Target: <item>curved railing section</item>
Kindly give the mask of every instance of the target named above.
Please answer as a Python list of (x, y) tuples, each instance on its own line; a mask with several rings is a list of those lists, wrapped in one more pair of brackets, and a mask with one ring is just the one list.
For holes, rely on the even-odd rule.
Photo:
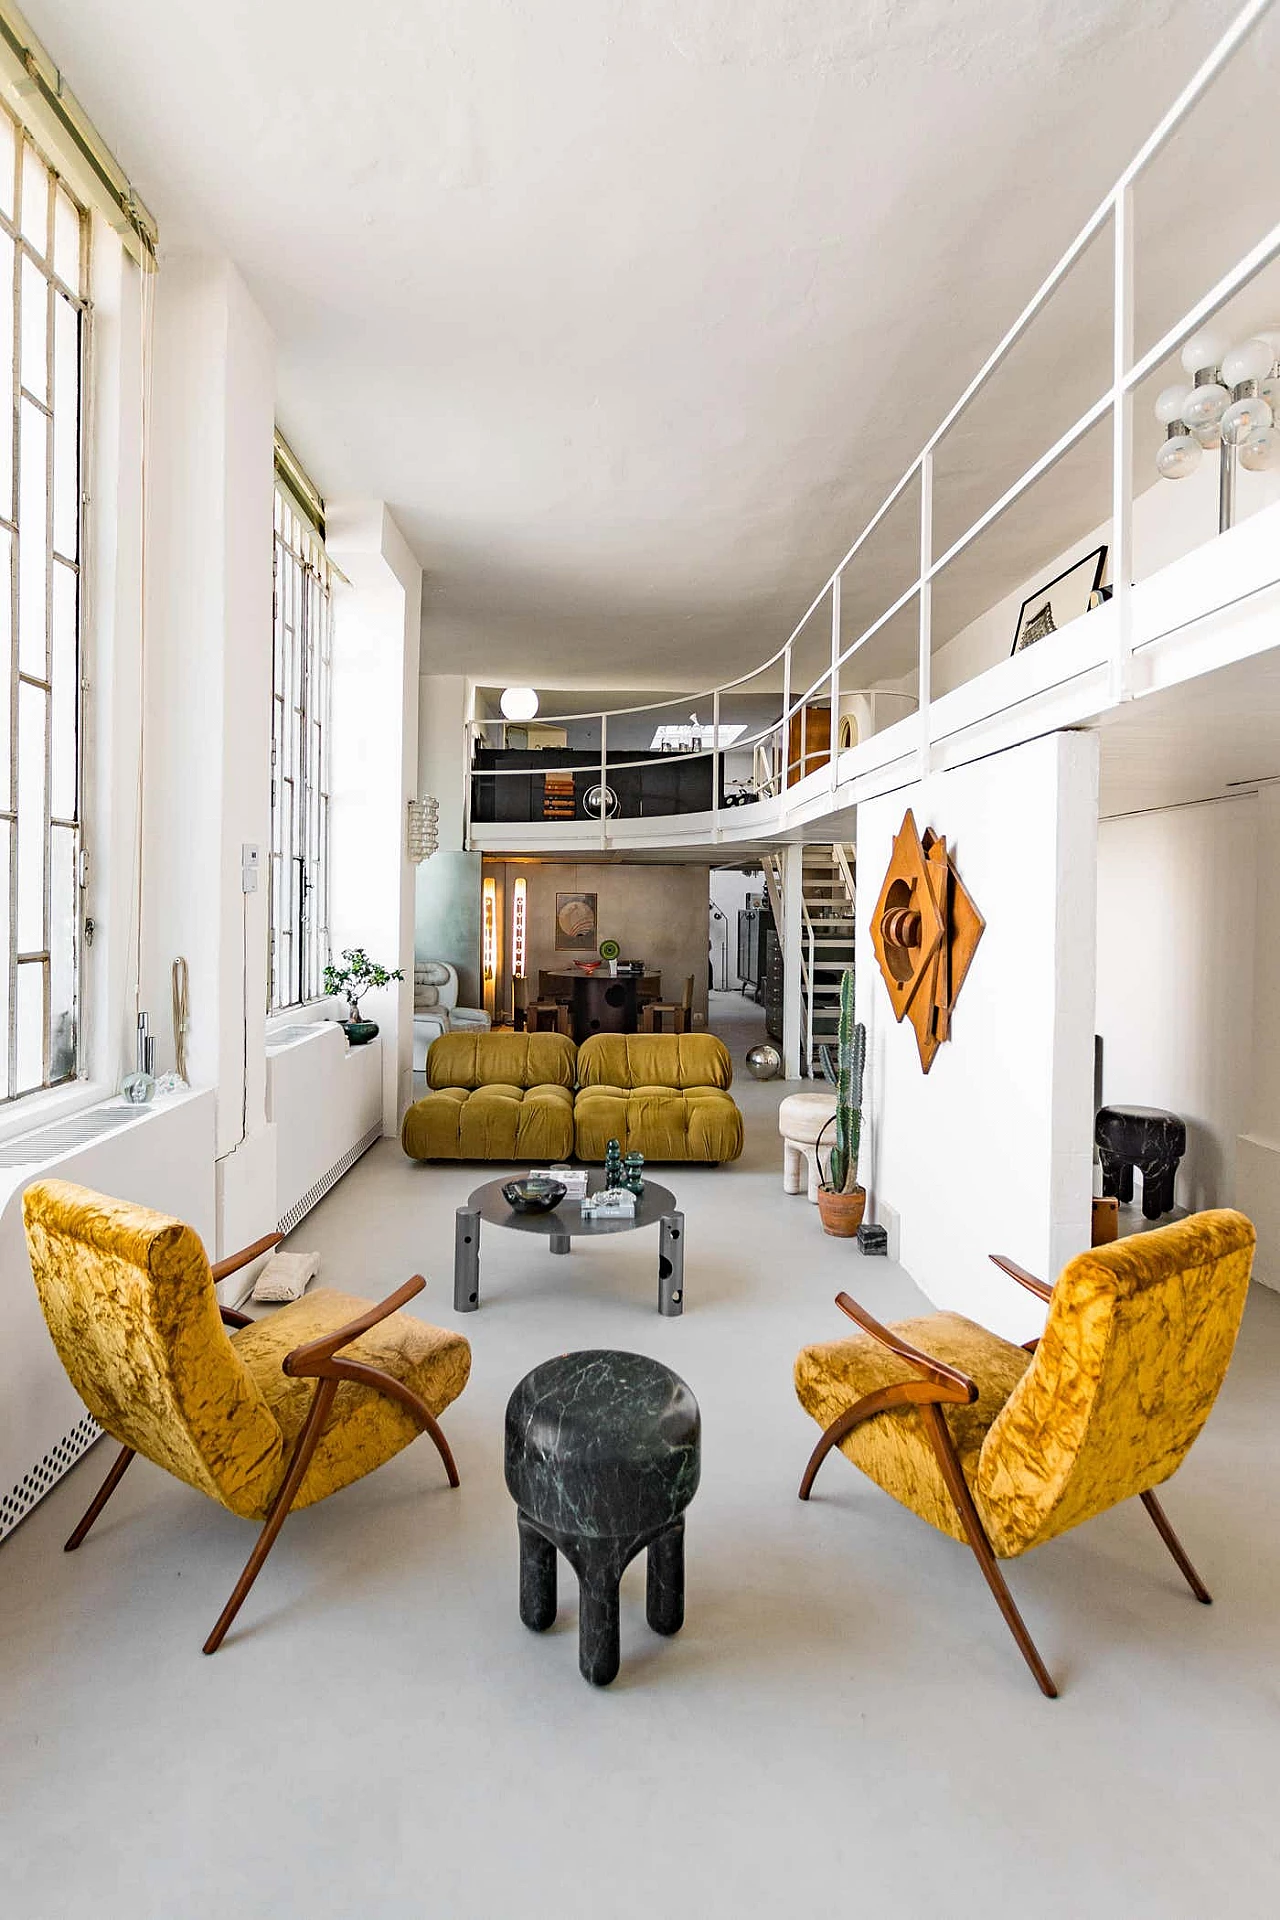
[[(1133, 406), (1135, 391), (1280, 253), (1280, 222), (1275, 225), (1140, 355), (1135, 351), (1135, 186), (1271, 9), (1274, 0), (1250, 0), (1138, 151), (827, 578), (780, 648), (750, 671), (713, 686), (636, 705), (538, 717), (538, 726), (599, 726), (599, 749), (552, 765), (553, 748), (540, 751), (536, 766), (509, 764), (508, 735), (519, 722), (478, 718), (467, 721), (468, 831), (490, 808), (476, 809), (477, 796), (490, 797), (500, 782), (542, 776), (563, 781), (585, 773), (593, 776), (591, 818), (598, 817), (602, 845), (608, 843), (612, 777), (663, 761), (706, 762), (704, 808), (674, 807), (672, 812), (706, 811), (716, 831), (723, 812), (744, 796), (725, 789), (725, 753), (751, 757), (751, 774), (742, 782), (747, 800), (782, 796), (815, 773), (837, 780), (842, 692), (851, 693), (852, 666), (889, 625), (915, 606), (915, 725), (909, 747), (927, 772), (932, 744), (933, 589), (940, 576), (1095, 429), (1110, 423), (1110, 567), (1115, 613), (1108, 626), (1109, 671), (1116, 698), (1130, 685), (1133, 640), (1131, 617), (1134, 479)], [(1110, 229), (1111, 347), (1109, 384), (1057, 438), (960, 533), (935, 552), (934, 461), (941, 443), (999, 371), (1068, 274)], [(846, 644), (841, 623), (845, 582), (886, 517), (915, 488), (919, 560), (914, 578)], [(708, 744), (665, 756), (633, 748), (609, 752), (610, 725), (709, 705)], [(720, 741), (723, 703), (755, 683), (778, 698), (778, 714), (726, 747)], [(801, 690), (794, 684), (798, 641), (816, 621), (829, 622), (830, 642), (820, 672)], [(861, 686), (858, 694), (910, 700), (901, 690)], [(825, 708), (826, 724), (818, 733), (813, 717)]]

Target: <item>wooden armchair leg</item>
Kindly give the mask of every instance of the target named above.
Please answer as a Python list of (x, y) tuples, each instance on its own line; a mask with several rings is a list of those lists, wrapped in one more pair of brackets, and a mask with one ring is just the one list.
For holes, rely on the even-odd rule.
[(1207, 1605), (1212, 1603), (1212, 1598), (1182, 1546), (1164, 1511), (1152, 1491), (1142, 1493), (1140, 1498), (1162, 1539), (1197, 1600), (1201, 1603)]
[(135, 1455), (135, 1450), (127, 1446), (123, 1446), (87, 1511), (64, 1545), (64, 1552), (74, 1551), (80, 1546), (114, 1492)]
[(941, 1409), (934, 1404), (920, 1409), (930, 1436), (941, 1471), (961, 1519), (969, 1543), (997, 1605), (1041, 1691), (1047, 1698), (1057, 1698), (1057, 1689), (1032, 1640), (1004, 1579), (965, 1480)]
[(318, 1383), (312, 1403), (298, 1436), (285, 1478), (273, 1502), (256, 1544), (228, 1601), (203, 1647), (205, 1655), (217, 1651), (256, 1579), (287, 1517), (320, 1438), (340, 1383), (333, 1379), (322, 1379)]

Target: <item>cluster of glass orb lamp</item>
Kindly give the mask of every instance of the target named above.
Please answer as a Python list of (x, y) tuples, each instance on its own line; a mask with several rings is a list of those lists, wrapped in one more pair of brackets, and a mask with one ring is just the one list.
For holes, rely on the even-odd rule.
[(1280, 350), (1280, 334), (1255, 335), (1234, 346), (1223, 336), (1207, 330), (1192, 337), (1181, 352), (1182, 365), (1193, 383), (1168, 386), (1159, 393), (1155, 405), (1156, 418), (1165, 426), (1168, 434), (1155, 459), (1159, 473), (1170, 480), (1188, 476), (1198, 465), (1204, 449), (1224, 445), (1235, 450), (1242, 468), (1259, 473), (1280, 467), (1280, 374), (1276, 373)]

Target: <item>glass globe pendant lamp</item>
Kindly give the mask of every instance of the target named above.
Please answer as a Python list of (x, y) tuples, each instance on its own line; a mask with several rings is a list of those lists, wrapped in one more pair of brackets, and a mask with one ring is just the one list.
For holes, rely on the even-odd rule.
[(1198, 438), (1177, 421), (1167, 424), (1167, 436), (1156, 457), (1156, 466), (1162, 478), (1179, 479), (1187, 476), (1195, 470), (1202, 458), (1202, 449)]
[(1262, 428), (1254, 433), (1239, 447), (1238, 454), (1241, 466), (1248, 471), (1258, 473), (1273, 471), (1280, 467), (1280, 431), (1273, 426)]
[(536, 716), (539, 708), (539, 700), (536, 691), (530, 687), (507, 687), (501, 695), (500, 705), (503, 716), (511, 721), (530, 721)]
[(1217, 423), (1230, 401), (1230, 393), (1218, 378), (1218, 368), (1229, 344), (1224, 337), (1211, 331), (1203, 331), (1190, 339), (1183, 348), (1181, 358), (1184, 371), (1193, 377), (1193, 385), (1184, 403), (1182, 417), (1186, 425), (1193, 429)]

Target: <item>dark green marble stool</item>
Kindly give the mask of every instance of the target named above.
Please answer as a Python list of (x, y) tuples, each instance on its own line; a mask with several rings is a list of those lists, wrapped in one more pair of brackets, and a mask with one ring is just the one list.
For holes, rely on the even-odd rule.
[(505, 1433), (505, 1480), (518, 1509), (521, 1620), (534, 1631), (545, 1631), (556, 1618), (556, 1553), (561, 1551), (579, 1578), (579, 1670), (595, 1686), (609, 1685), (619, 1668), (619, 1584), (624, 1569), (643, 1548), (648, 1550), (646, 1614), (651, 1629), (667, 1635), (679, 1631), (684, 1619), (684, 1511), (696, 1491), (700, 1474), (700, 1413), (691, 1390), (674, 1372), (653, 1359), (626, 1352), (590, 1350), (562, 1355), (535, 1368), (516, 1387), (507, 1406)]

